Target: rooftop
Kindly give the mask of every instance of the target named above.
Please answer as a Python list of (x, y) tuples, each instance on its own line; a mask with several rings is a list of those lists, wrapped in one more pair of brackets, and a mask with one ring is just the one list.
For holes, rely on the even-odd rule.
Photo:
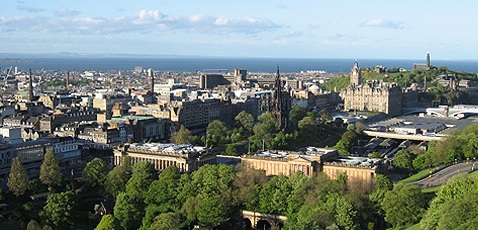
[(347, 156), (349, 157), (343, 157), (343, 156), (328, 161), (325, 163), (340, 165), (349, 166), (368, 167), (374, 168), (382, 162), (382, 159), (377, 158), (357, 157), (353, 157)]
[(124, 121), (129, 119), (130, 120), (138, 120), (140, 121), (145, 120), (156, 119), (155, 117), (151, 116), (147, 115), (149, 116), (130, 115), (129, 116), (113, 117), (110, 119), (113, 121)]
[(150, 151), (159, 152), (164, 152), (185, 153), (198, 153), (206, 151), (207, 149), (206, 147), (198, 146), (193, 146), (192, 144), (188, 144), (178, 145), (170, 143), (165, 144), (161, 143), (133, 143), (128, 145), (131, 148), (142, 149)]

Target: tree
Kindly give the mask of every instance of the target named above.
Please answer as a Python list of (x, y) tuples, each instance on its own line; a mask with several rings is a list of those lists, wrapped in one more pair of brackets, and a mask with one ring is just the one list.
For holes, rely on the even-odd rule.
[(180, 130), (173, 134), (171, 138), (171, 142), (177, 144), (186, 144), (191, 143), (193, 137), (190, 131), (182, 125), (181, 124)]
[(336, 200), (336, 212), (335, 216), (336, 222), (338, 226), (342, 227), (342, 229), (349, 230), (358, 229), (358, 225), (357, 224), (354, 220), (357, 214), (357, 212), (349, 201), (348, 201), (342, 196)]
[(287, 203), (287, 198), (291, 192), (292, 188), (287, 178), (287, 177), (281, 175), (273, 178), (264, 185), (260, 193), (260, 211), (266, 213), (283, 214), (285, 215), (286, 210), (288, 206)]
[(264, 170), (257, 170), (249, 168), (243, 165), (239, 165), (239, 170), (236, 174), (233, 184), (233, 189), (234, 195), (232, 196), (235, 201), (235, 204), (239, 205), (242, 204), (246, 204), (246, 210), (256, 210), (255, 208), (247, 205), (251, 203), (254, 195), (254, 190), (256, 186), (261, 186), (265, 184), (268, 179), (266, 175)]
[(225, 137), (228, 130), (227, 126), (225, 123), (218, 120), (215, 120), (208, 124), (207, 130), (206, 128), (207, 144), (209, 146), (216, 147), (221, 145), (224, 140)]
[(294, 107), (293, 105), (290, 111), (289, 119), (295, 124), (297, 125), (299, 121), (303, 119), (306, 115), (307, 112), (306, 109), (300, 106), (295, 105)]
[(376, 151), (375, 151), (370, 154), (370, 158), (382, 158), (380, 153)]
[(27, 187), (29, 182), (29, 178), (28, 174), (26, 170), (23, 166), (19, 158), (20, 157), (15, 157), (12, 162), (12, 163), (8, 179), (7, 185), (10, 191), (12, 191), (14, 195), (18, 197), (19, 196), (24, 194), (27, 189)]
[(235, 118), (235, 120), (241, 124), (246, 130), (251, 131), (253, 126), (254, 118), (252, 115), (244, 111), (241, 111)]
[(43, 210), (39, 215), (44, 219), (46, 223), (59, 229), (71, 229), (73, 225), (73, 210), (75, 205), (74, 196), (73, 192), (69, 191), (65, 191), (67, 192), (49, 194), (46, 204), (43, 209)]
[(126, 192), (130, 195), (140, 198), (142, 200), (144, 199), (151, 183), (156, 175), (156, 172), (151, 163), (147, 161), (141, 161), (132, 166), (132, 176), (128, 181), (126, 185)]
[(410, 226), (420, 221), (421, 217), (425, 210), (426, 203), (424, 195), (422, 192), (420, 187), (415, 185), (407, 185), (401, 184), (396, 186), (391, 190), (386, 193), (382, 201), (381, 205), (385, 213), (385, 220), (390, 223), (396, 228)]
[(254, 125), (253, 129), (254, 135), (249, 138), (249, 139), (253, 144), (256, 148), (261, 148), (263, 143), (267, 145), (265, 146), (268, 148), (272, 147), (273, 143), (273, 135), (277, 133), (278, 133), (279, 126), (278, 121), (275, 116), (271, 113), (270, 112), (266, 112), (264, 113), (258, 117), (259, 123), (255, 125)]
[(40, 169), (40, 179), (42, 183), (47, 185), (51, 187), (51, 186), (60, 184), (61, 178), (61, 171), (59, 166), (59, 162), (53, 153), (52, 150), (48, 150), (46, 154), (44, 155), (44, 159)]
[(228, 155), (232, 156), (236, 156), (238, 152), (237, 147), (233, 144), (228, 144), (226, 147), (225, 154)]
[(99, 185), (103, 185), (104, 182), (107, 176), (107, 172), (108, 170), (107, 166), (105, 162), (99, 158), (94, 158), (93, 160), (88, 163), (87, 164), (82, 174), (84, 181), (91, 185), (93, 187)]
[(120, 228), (119, 222), (110, 214), (107, 214), (102, 217), (100, 222), (95, 229), (96, 230), (119, 230)]
[(429, 208), (421, 221), (421, 227), (424, 229), (474, 229), (468, 226), (476, 226), (477, 222), (475, 217), (478, 215), (478, 178), (469, 174), (460, 174), (450, 179), (443, 185), (442, 189), (438, 192), (436, 197), (432, 200)]
[(120, 192), (124, 192), (126, 188), (126, 185), (131, 175), (131, 167), (129, 161), (129, 157), (124, 157), (123, 163), (122, 164), (117, 166), (110, 171), (107, 175), (104, 186), (105, 186), (105, 190), (114, 197), (116, 197)]
[(141, 198), (133, 196), (125, 192), (123, 192), (118, 195), (114, 208), (114, 216), (118, 221), (123, 229), (138, 229), (140, 226), (142, 218), (144, 214), (144, 204)]
[(312, 137), (313, 138), (317, 132), (318, 127), (316, 122), (314, 118), (308, 116), (306, 117), (305, 117), (298, 122), (298, 126), (302, 134), (310, 138)]
[(366, 129), (366, 125), (360, 121), (359, 121), (355, 123), (355, 132), (359, 134), (364, 130)]
[(147, 206), (146, 215), (143, 219), (143, 228), (148, 228), (156, 215), (160, 213), (165, 213), (171, 211), (179, 211), (181, 207), (181, 204), (178, 199), (178, 195), (180, 191), (179, 182), (180, 177), (180, 173), (178, 169), (174, 166), (169, 166), (159, 175), (159, 179), (152, 182), (146, 195), (145, 202)]
[(319, 111), (318, 115), (321, 121), (323, 122), (327, 122), (332, 121), (333, 118), (329, 111), (327, 109), (323, 109)]
[(399, 169), (408, 171), (413, 170), (413, 162), (412, 155), (406, 150), (400, 150), (394, 155), (392, 163), (393, 163), (393, 166)]
[(199, 210), (197, 214), (197, 218), (200, 224), (200, 225), (204, 226), (213, 227), (218, 224), (225, 220), (227, 217), (228, 208), (226, 203), (222, 202), (222, 198), (220, 195), (212, 196), (204, 194), (204, 195), (200, 194), (199, 197), (200, 202), (199, 203)]
[(155, 218), (149, 229), (152, 230), (164, 229), (173, 230), (178, 230), (182, 229), (183, 222), (182, 222), (180, 217), (181, 216), (176, 213), (169, 212), (167, 213), (163, 213), (155, 217)]

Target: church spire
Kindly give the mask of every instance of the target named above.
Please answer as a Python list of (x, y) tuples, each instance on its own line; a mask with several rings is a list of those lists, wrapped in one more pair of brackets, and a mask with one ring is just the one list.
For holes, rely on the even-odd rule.
[(273, 97), (272, 111), (271, 111), (278, 120), (279, 124), (279, 129), (282, 130), (286, 130), (288, 127), (288, 122), (289, 118), (288, 114), (290, 109), (290, 96), (287, 92), (283, 92), (282, 79), (281, 81), (279, 66), (277, 66), (276, 77), (274, 86)]

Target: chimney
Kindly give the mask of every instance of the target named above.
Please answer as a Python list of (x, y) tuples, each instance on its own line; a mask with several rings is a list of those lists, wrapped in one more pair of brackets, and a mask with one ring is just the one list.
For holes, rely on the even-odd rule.
[(29, 86), (28, 91), (29, 89), (28, 94), (28, 101), (31, 102), (33, 101), (33, 77), (31, 71), (31, 69), (29, 69)]
[(70, 75), (68, 71), (66, 73), (66, 89), (69, 90), (69, 75)]

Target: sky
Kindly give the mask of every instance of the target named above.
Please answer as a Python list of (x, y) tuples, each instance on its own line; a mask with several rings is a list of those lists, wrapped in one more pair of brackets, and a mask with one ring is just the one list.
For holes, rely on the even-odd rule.
[(346, 0), (195, 0), (79, 0), (2, 0), (0, 11), (0, 53), (59, 53), (106, 54), (173, 55), (242, 57), (303, 58), (372, 58), (395, 59), (424, 59), (428, 51), (435, 60), (468, 59), (478, 59), (478, 13), (478, 1), (457, 0), (453, 1), (412, 0), (390, 1), (366, 0), (362, 1)]

